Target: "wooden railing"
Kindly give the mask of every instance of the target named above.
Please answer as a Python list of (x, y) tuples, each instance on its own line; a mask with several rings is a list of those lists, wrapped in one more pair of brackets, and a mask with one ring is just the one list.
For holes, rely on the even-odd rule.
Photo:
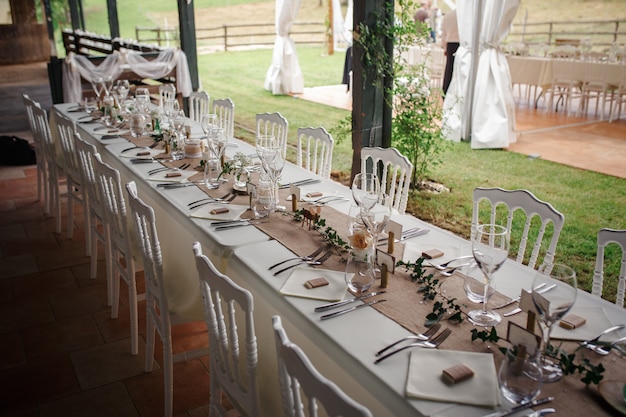
[(112, 38), (81, 31), (74, 31), (65, 29), (62, 33), (63, 42), (67, 56), (71, 52), (82, 55), (109, 54), (116, 50), (131, 50), (149, 53), (157, 53), (162, 49), (154, 45), (149, 45), (117, 39), (112, 40)]
[(516, 20), (507, 39), (507, 43), (518, 42), (528, 45), (544, 45), (553, 46), (566, 43), (580, 45), (587, 43), (595, 50), (601, 51), (609, 48), (613, 45), (620, 45), (626, 43), (626, 19), (605, 20), (563, 21), (525, 22), (522, 18)]
[[(226, 25), (214, 27), (196, 28), (196, 37), (199, 48), (207, 47), (226, 51), (231, 49), (260, 46), (273, 46), (276, 36), (274, 23), (266, 23), (264, 24)], [(323, 45), (326, 40), (326, 28), (324, 23), (314, 22), (295, 22), (289, 36), (298, 44), (316, 44)], [(136, 27), (136, 37), (139, 42), (156, 42), (159, 46), (166, 40), (178, 42), (177, 29), (147, 28)]]

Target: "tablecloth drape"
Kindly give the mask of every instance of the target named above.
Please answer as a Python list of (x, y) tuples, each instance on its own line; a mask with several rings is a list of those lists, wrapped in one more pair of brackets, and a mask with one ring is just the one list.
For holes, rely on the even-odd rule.
[(299, 93), (303, 92), (304, 84), (303, 75), (299, 63), (295, 43), (289, 36), (290, 30), (299, 10), (301, 2), (300, 0), (276, 0), (276, 38), (273, 53), (272, 62), (267, 72), (264, 85), (265, 89), (275, 94)]
[(158, 79), (167, 76), (175, 67), (177, 90), (186, 98), (193, 92), (186, 55), (182, 50), (171, 48), (163, 50), (152, 60), (147, 60), (140, 52), (130, 51), (119, 52), (115, 51), (111, 54), (106, 56), (102, 62), (98, 65), (93, 64), (87, 57), (71, 53), (66, 57), (63, 69), (63, 89), (65, 102), (81, 102), (82, 96), (81, 77), (90, 83), (96, 77), (111, 77), (116, 80), (124, 70), (132, 71), (142, 77)]

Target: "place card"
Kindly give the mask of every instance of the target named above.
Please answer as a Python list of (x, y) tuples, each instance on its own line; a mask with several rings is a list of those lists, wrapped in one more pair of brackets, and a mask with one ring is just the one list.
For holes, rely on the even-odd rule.
[(389, 273), (393, 274), (395, 271), (395, 266), (396, 262), (394, 256), (379, 249), (377, 249), (376, 252), (377, 262), (381, 269), (381, 282), (380, 286), (385, 289), (388, 285), (388, 275)]
[(385, 228), (386, 232), (389, 233), (393, 233), (396, 238), (398, 239), (402, 236), (402, 232), (403, 226), (399, 223), (392, 220), (389, 220)]
[(509, 321), (507, 331), (507, 339), (513, 346), (517, 346), (521, 345), (525, 346), (526, 350), (531, 356), (534, 355), (540, 344), (540, 337), (532, 332), (514, 323)]

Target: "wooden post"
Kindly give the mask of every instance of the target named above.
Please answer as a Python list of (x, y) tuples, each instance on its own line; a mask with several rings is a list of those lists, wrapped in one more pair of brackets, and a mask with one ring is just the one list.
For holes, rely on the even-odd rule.
[(108, 18), (111, 38), (115, 38), (120, 37), (119, 22), (117, 10), (117, 0), (107, 0), (107, 4)]
[(334, 12), (332, 4), (332, 0), (328, 0), (328, 4), (329, 10), (328, 15), (328, 19), (330, 23), (330, 27), (327, 34), (327, 39), (328, 45), (327, 47), (328, 55), (333, 55), (334, 51), (334, 16), (333, 14)]
[[(181, 49), (185, 52), (187, 59), (193, 91), (197, 91), (199, 87), (198, 65), (197, 60), (196, 30), (194, 12), (194, 4), (185, 0), (178, 0), (179, 24), (179, 28)], [(183, 98), (183, 107), (186, 114), (188, 114), (188, 98)]]

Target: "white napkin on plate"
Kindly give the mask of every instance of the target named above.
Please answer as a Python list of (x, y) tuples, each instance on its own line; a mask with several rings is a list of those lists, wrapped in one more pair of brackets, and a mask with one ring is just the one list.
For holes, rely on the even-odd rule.
[[(119, 157), (134, 158), (143, 158), (148, 159), (161, 154), (165, 152), (161, 149), (138, 148), (134, 148), (120, 153)], [(149, 151), (149, 154), (145, 155), (136, 155), (139, 153), (144, 153)]]
[[(250, 207), (243, 205), (224, 204), (218, 203), (213, 203), (202, 206), (190, 214), (191, 218), (192, 217), (215, 220), (235, 220), (240, 218), (240, 216)], [(222, 208), (228, 208), (229, 210), (227, 213), (211, 214), (211, 211), (215, 209), (220, 209)]]
[[(342, 300), (346, 293), (348, 288), (344, 278), (344, 272), (334, 271), (330, 270), (296, 267), (292, 271), (289, 277), (285, 282), (280, 290), (280, 294), (327, 301), (338, 301)], [(307, 280), (324, 276), (329, 283), (329, 285), (319, 287), (311, 289), (307, 289), (304, 285)]]
[[(569, 330), (560, 326), (558, 322), (554, 325), (551, 334), (551, 339), (557, 339), (580, 341), (588, 340), (595, 337), (605, 329), (612, 326), (613, 324), (608, 317), (605, 312), (601, 307), (574, 307), (566, 314), (574, 314), (586, 318), (586, 323), (580, 327)], [(609, 340), (605, 338), (602, 340)]]
[(182, 174), (180, 176), (170, 177), (166, 177), (166, 174), (170, 172), (175, 172), (170, 170), (164, 170), (151, 175), (146, 174), (146, 179), (151, 181), (162, 182), (171, 182), (175, 183), (177, 182), (181, 182), (196, 174), (196, 171), (190, 171), (186, 170), (178, 171)]
[[(499, 405), (500, 396), (496, 370), (492, 354), (422, 348), (416, 348), (411, 354), (406, 389), (406, 396), (414, 398), (482, 406), (489, 406), (493, 407)], [(461, 363), (466, 365), (474, 371), (474, 377), (453, 385), (448, 385), (441, 380), (442, 370)]]

